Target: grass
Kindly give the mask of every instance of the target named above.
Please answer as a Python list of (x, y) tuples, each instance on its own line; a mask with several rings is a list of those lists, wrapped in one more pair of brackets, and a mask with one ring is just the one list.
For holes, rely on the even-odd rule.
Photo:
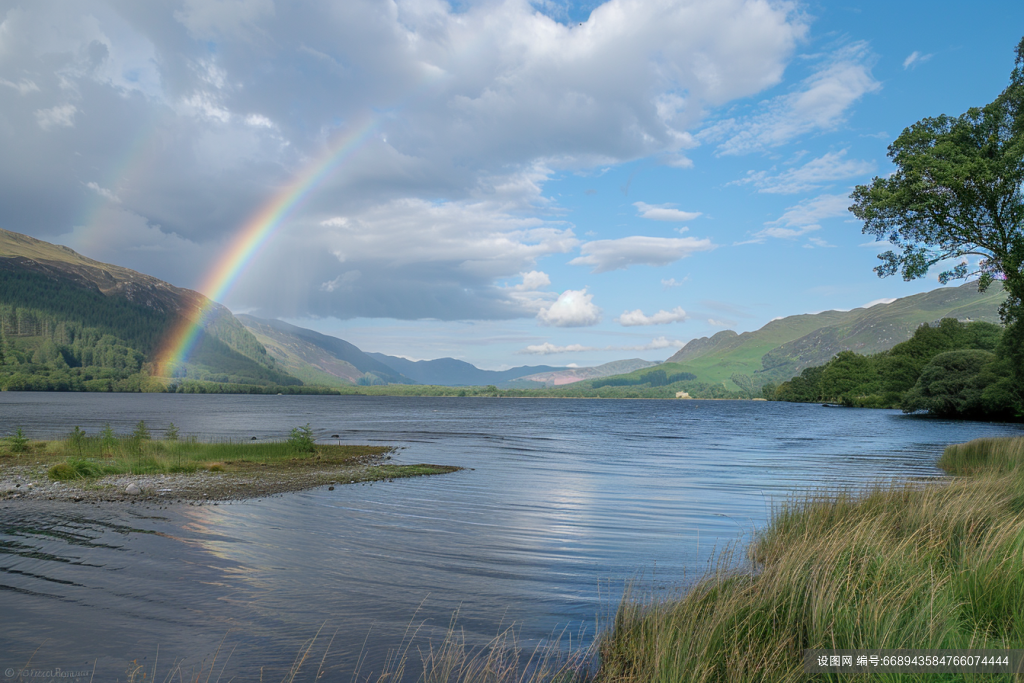
[[(951, 473), (970, 475), (943, 485), (903, 484), (877, 487), (857, 494), (814, 495), (775, 510), (770, 524), (748, 549), (749, 567), (738, 571), (728, 554), (720, 558), (718, 569), (684, 595), (668, 600), (628, 594), (622, 601), (609, 632), (600, 639), (600, 680), (608, 683), (710, 681), (776, 681), (839, 680), (838, 676), (804, 674), (802, 656), (803, 649), (954, 648), (1018, 649), (1024, 644), (1024, 439), (984, 439), (948, 448), (938, 464)], [(873, 680), (966, 680), (954, 674), (877, 674)]]
[[(302, 468), (358, 465), (372, 458), (385, 457), (393, 451), (392, 447), (314, 444), (303, 427), (293, 431), (292, 438), (285, 441), (239, 441), (201, 442), (197, 438), (152, 440), (144, 424), (140, 422), (135, 432), (125, 435), (116, 435), (108, 428), (98, 435), (87, 435), (77, 427), (67, 438), (59, 440), (19, 442), (13, 437), (0, 444), (0, 462), (16, 462), (30, 457), (34, 462), (53, 463), (47, 471), (49, 478), (59, 481), (93, 478), (107, 475), (139, 474), (191, 473), (201, 470), (228, 472), (292, 470)], [(383, 465), (374, 469), (372, 480), (437, 473), (425, 465), (411, 466), (415, 471), (407, 472), (410, 466)]]

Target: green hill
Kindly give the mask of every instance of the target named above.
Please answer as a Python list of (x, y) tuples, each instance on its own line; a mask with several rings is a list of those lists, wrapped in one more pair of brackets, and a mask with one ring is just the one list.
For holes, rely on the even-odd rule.
[[(107, 390), (162, 390), (168, 379), (153, 378), (155, 354), (164, 338), (184, 319), (192, 318), (201, 307), (211, 304), (198, 292), (179, 288), (145, 274), (83, 257), (70, 249), (0, 229), (0, 389)], [(214, 303), (189, 361), (176, 372), (176, 381), (195, 380), (229, 384), (275, 386), (300, 386), (302, 381), (276, 368), (276, 363), (259, 341), (224, 307)]]
[(945, 287), (866, 308), (792, 316), (772, 321), (756, 331), (739, 334), (729, 331), (692, 341), (666, 361), (674, 371), (687, 371), (708, 382), (728, 382), (735, 373), (750, 375), (764, 381), (780, 381), (795, 376), (804, 368), (823, 364), (840, 351), (851, 350), (863, 354), (879, 352), (907, 340), (921, 324), (937, 322), (943, 318), (999, 323), (998, 309), (1005, 296), (1000, 285), (994, 285), (984, 294), (979, 293), (974, 282), (957, 287)]

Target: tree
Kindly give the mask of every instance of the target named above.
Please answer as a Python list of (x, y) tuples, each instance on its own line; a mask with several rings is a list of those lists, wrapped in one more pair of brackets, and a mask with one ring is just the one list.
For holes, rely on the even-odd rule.
[(1024, 38), (1016, 49), (1016, 59), (1009, 86), (989, 105), (972, 108), (958, 117), (944, 115), (923, 119), (909, 127), (890, 145), (888, 155), (896, 165), (896, 172), (887, 178), (875, 177), (870, 185), (856, 186), (850, 211), (864, 222), (863, 233), (874, 235), (878, 241), (887, 241), (895, 248), (879, 255), (882, 263), (874, 269), (881, 278), (899, 272), (906, 281), (924, 276), (932, 266), (954, 259), (960, 261), (938, 275), (943, 285), (952, 279), (976, 277), (982, 292), (997, 279), (1002, 280), (1008, 296), (999, 313), (1006, 328), (1004, 343), (1017, 387), (1024, 387), (1024, 195)]
[(903, 411), (908, 413), (920, 410), (926, 410), (935, 415), (946, 417), (982, 417), (987, 411), (983, 397), (986, 384), (980, 376), (984, 367), (996, 361), (995, 355), (985, 350), (956, 350), (939, 354), (932, 359), (922, 372), (916, 384), (904, 397), (902, 403)]

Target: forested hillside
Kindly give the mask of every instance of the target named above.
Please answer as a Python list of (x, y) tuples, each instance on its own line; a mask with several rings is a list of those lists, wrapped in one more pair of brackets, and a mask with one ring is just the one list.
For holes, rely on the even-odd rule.
[(934, 326), (922, 325), (909, 340), (877, 354), (863, 355), (848, 351), (841, 352), (824, 365), (807, 368), (798, 376), (778, 386), (770, 384), (763, 386), (764, 397), (773, 400), (800, 402), (826, 402), (858, 407), (901, 408), (906, 412), (927, 411), (933, 414), (948, 417), (1007, 420), (1022, 419), (1021, 406), (1015, 405), (1011, 385), (1009, 362), (1002, 327), (984, 322), (963, 323), (952, 319), (944, 319)]
[(0, 230), (0, 390), (154, 391), (179, 390), (187, 384), (191, 391), (204, 382), (270, 387), (295, 387), (302, 381), (278, 370), (262, 345), (223, 307), (214, 308), (187, 363), (176, 368), (172, 378), (154, 377), (154, 353), (179, 320), (204, 302), (201, 295), (128, 270), (85, 259), (69, 249)]

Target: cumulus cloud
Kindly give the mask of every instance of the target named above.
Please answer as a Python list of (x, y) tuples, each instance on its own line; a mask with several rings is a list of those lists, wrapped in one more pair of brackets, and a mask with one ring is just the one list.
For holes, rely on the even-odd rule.
[(544, 325), (562, 327), (579, 327), (596, 325), (601, 320), (601, 310), (592, 302), (593, 296), (584, 290), (567, 290), (562, 293), (555, 302), (539, 311), (537, 315), (538, 321)]
[(688, 212), (673, 208), (675, 205), (671, 204), (653, 205), (647, 204), (643, 202), (635, 202), (634, 205), (638, 210), (638, 215), (643, 218), (661, 221), (687, 221), (692, 220), (702, 215), (700, 212)]
[[(609, 0), (594, 8), (586, 22), (561, 23), (527, 1), (505, 0), (454, 7), (450, 3), (359, 0), (328, 4), (289, 5), (265, 0), (182, 0), (176, 3), (128, 3), (94, 0), (88, 3), (23, 3), (0, 11), (0, 113), (0, 198), (6, 226), (45, 238), (76, 228), (102, 235), (100, 222), (80, 223), (103, 200), (139, 219), (141, 235), (155, 228), (216, 255), (270, 201), (297, 190), (317, 162), (330, 171), (300, 186), (307, 193), (230, 293), (231, 304), (269, 314), (497, 319), (535, 315), (545, 301), (543, 290), (499, 286), (519, 274), (534, 272), (539, 259), (578, 247), (571, 225), (549, 218), (543, 186), (555, 173), (606, 166), (646, 157), (685, 167), (694, 131), (710, 109), (777, 85), (807, 29), (807, 19), (793, 3), (752, 0)], [(714, 245), (691, 238), (660, 243), (669, 256), (651, 256), (637, 240), (626, 239), (627, 259), (617, 260), (591, 241), (578, 261), (601, 272), (639, 263), (663, 264)], [(170, 266), (139, 250), (111, 259), (138, 269), (165, 274)], [(646, 205), (654, 219), (682, 219), (689, 213), (669, 206)], [(186, 267), (172, 278), (177, 285), (198, 286), (202, 278)], [(284, 285), (270, 275), (284, 271), (298, 274)]]
[(580, 248), (581, 256), (570, 261), (570, 265), (591, 265), (593, 273), (600, 273), (627, 268), (634, 265), (643, 265), (664, 266), (699, 252), (711, 250), (716, 247), (709, 238), (700, 239), (691, 237), (679, 238), (667, 238), (640, 236), (632, 236), (624, 238), (611, 240), (600, 240), (584, 243)]
[(533, 291), (538, 290), (551, 284), (550, 278), (546, 273), (538, 271), (532, 271), (521, 274), (522, 278), (522, 283), (513, 287), (516, 291)]
[(641, 309), (625, 312), (615, 321), (624, 326), (645, 326), (666, 324), (679, 322), (683, 322), (688, 318), (685, 310), (680, 307), (676, 307), (670, 311), (660, 310), (656, 313), (650, 316), (645, 315)]
[(731, 118), (713, 123), (696, 136), (698, 140), (718, 142), (718, 152), (724, 156), (769, 150), (811, 132), (833, 129), (845, 120), (848, 110), (864, 95), (878, 91), (882, 85), (871, 75), (871, 65), (874, 59), (866, 42), (856, 42), (840, 49), (829, 55), (813, 74), (805, 79), (798, 90), (761, 103), (758, 108), (762, 112), (743, 118)]
[(779, 172), (774, 168), (768, 171), (749, 171), (746, 177), (730, 184), (753, 184), (761, 193), (782, 194), (793, 194), (815, 189), (833, 181), (866, 175), (874, 171), (875, 166), (872, 162), (845, 158), (847, 153), (846, 149), (836, 152), (829, 152), (798, 167)]

